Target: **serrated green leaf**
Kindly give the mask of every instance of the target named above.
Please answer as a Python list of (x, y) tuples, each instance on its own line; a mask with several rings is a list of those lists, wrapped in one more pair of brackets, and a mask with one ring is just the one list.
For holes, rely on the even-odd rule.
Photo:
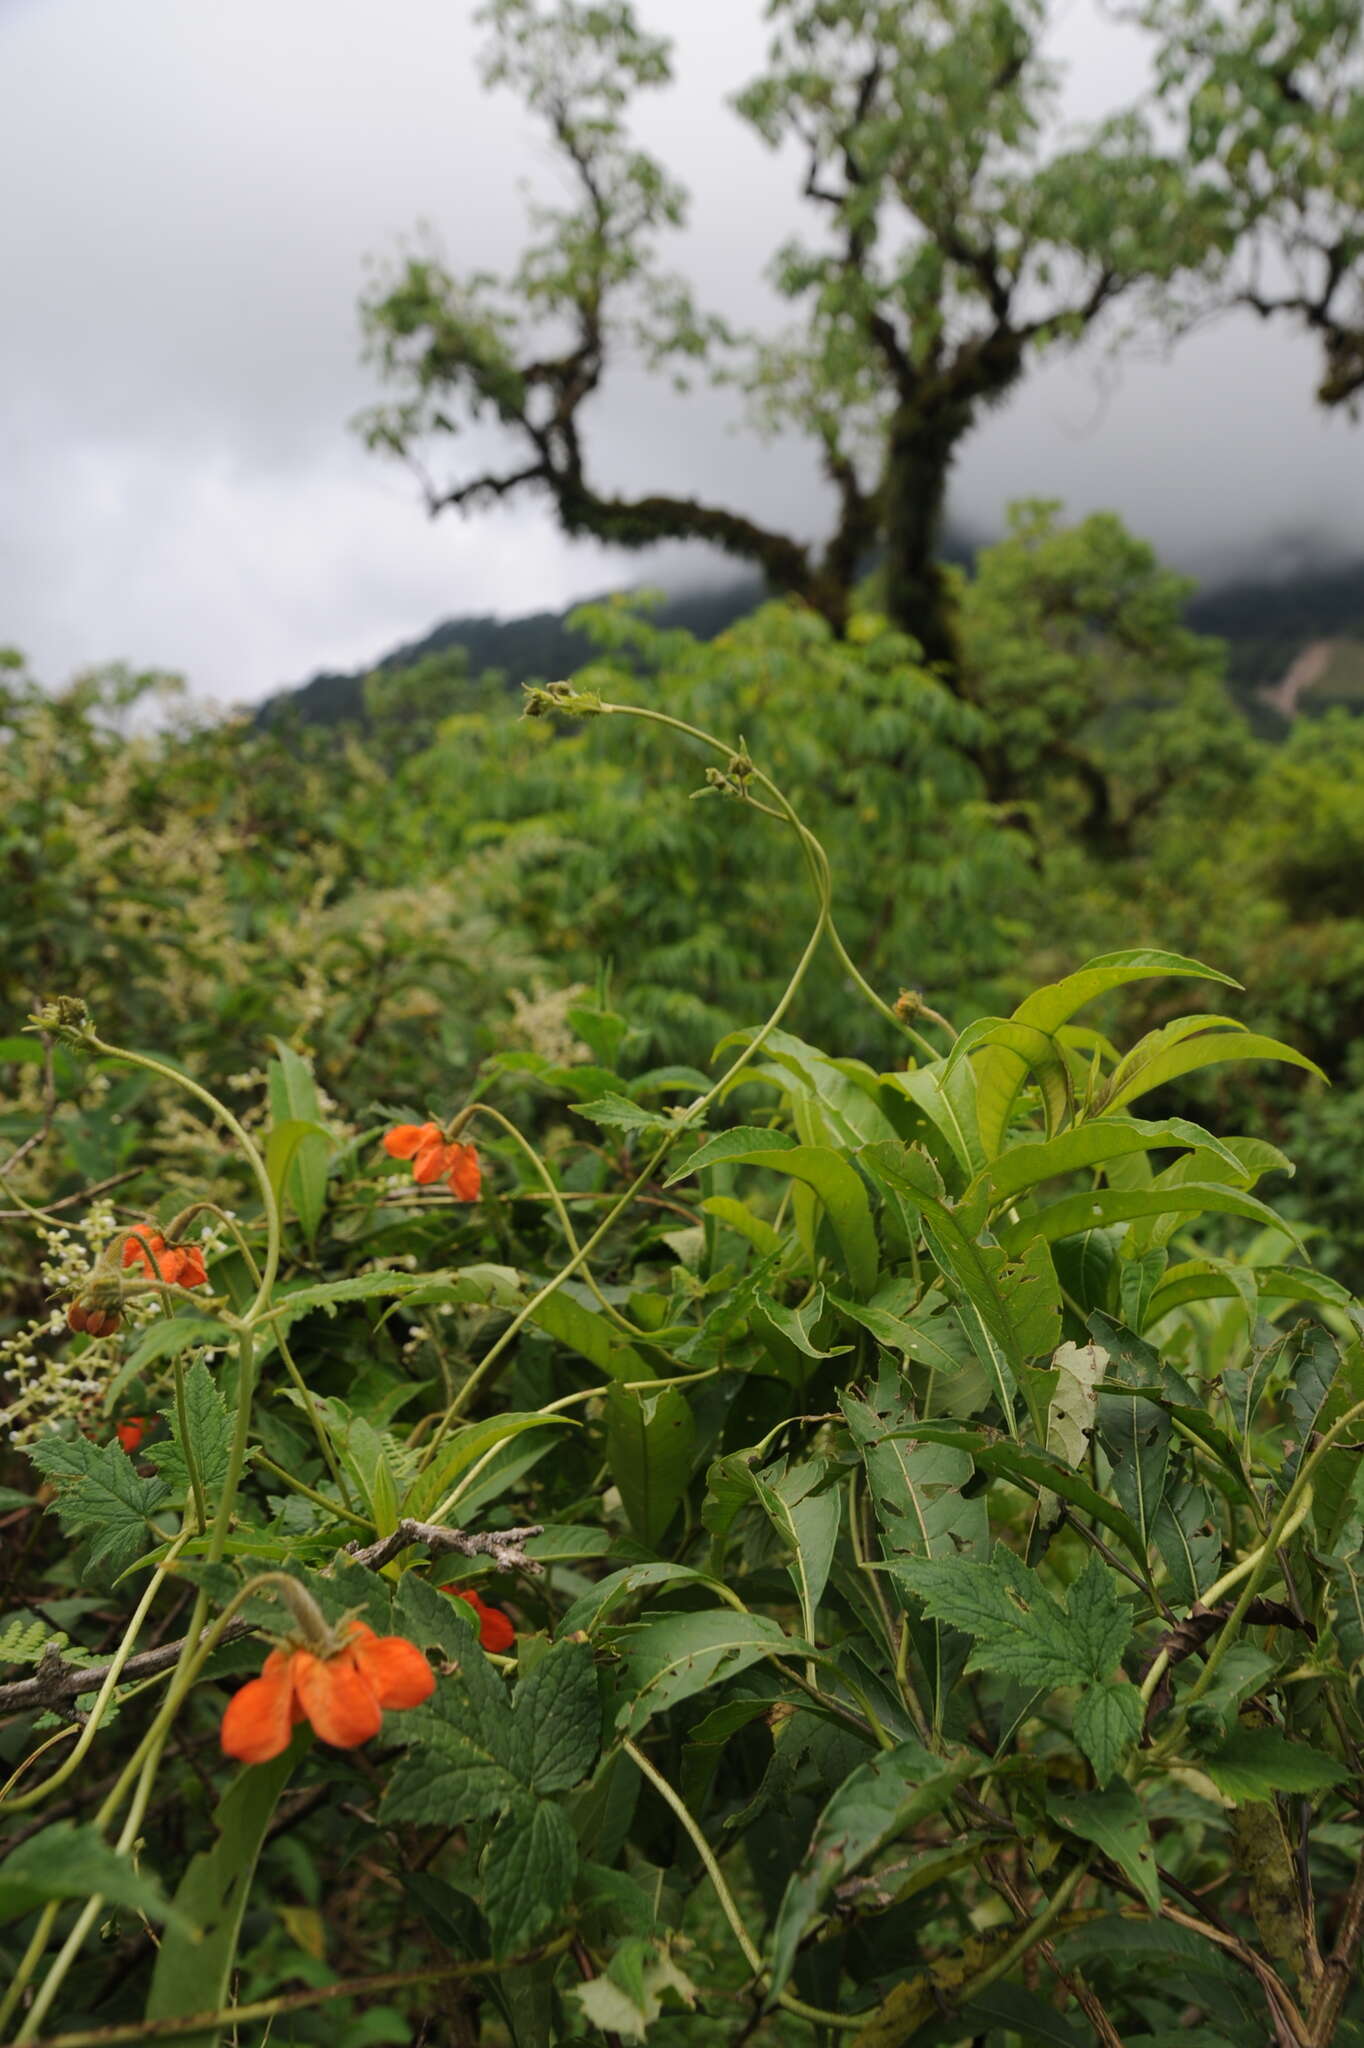
[(659, 1132), (677, 1132), (677, 1119), (643, 1107), (619, 1093), (609, 1092), (590, 1101), (575, 1103), (573, 1112), (606, 1127)]
[(171, 1490), (161, 1478), (142, 1478), (117, 1442), (98, 1447), (82, 1437), (64, 1439), (53, 1436), (40, 1439), (28, 1448), (28, 1456), (57, 1490), (56, 1511), (65, 1530), (92, 1542), (91, 1563), (104, 1563), (117, 1574), (146, 1552), (149, 1537), (160, 1541), (164, 1533), (156, 1528), (151, 1517), (171, 1499)]
[(1130, 1611), (1115, 1593), (1112, 1579), (1094, 1557), (1073, 1588), (1065, 1608), (1047, 1591), (1038, 1575), (1001, 1546), (987, 1564), (960, 1558), (925, 1558), (891, 1564), (891, 1572), (924, 1602), (927, 1614), (974, 1637), (975, 1643), (967, 1668), (987, 1671), (1039, 1689), (1107, 1682), (1131, 1634)]
[[(184, 1377), (184, 1399), (190, 1444), (198, 1474), (210, 1502), (224, 1483), (228, 1467), (233, 1425), (226, 1406), (205, 1363), (196, 1360)], [(177, 1411), (173, 1404), (160, 1412), (170, 1424), (173, 1440), (148, 1447), (145, 1455), (171, 1487), (183, 1493), (188, 1488), (189, 1478)]]
[(1074, 1707), (1073, 1728), (1077, 1744), (1090, 1762), (1100, 1789), (1108, 1785), (1128, 1751), (1141, 1736), (1144, 1710), (1139, 1688), (1124, 1679), (1086, 1687)]
[(516, 1688), (509, 1764), (524, 1784), (540, 1795), (572, 1788), (588, 1775), (595, 1763), (599, 1747), (601, 1715), (591, 1647), (586, 1643), (567, 1640), (556, 1643)]
[(482, 1859), (483, 1902), (495, 1957), (505, 1957), (530, 1944), (555, 1921), (569, 1900), (578, 1865), (578, 1849), (573, 1830), (562, 1808), (547, 1800), (513, 1805), (496, 1828)]
[(392, 1775), (381, 1807), (384, 1821), (405, 1820), (448, 1828), (502, 1813), (526, 1791), (512, 1761), (512, 1718), (507, 1691), (469, 1634), (469, 1646), (460, 1650), (458, 1668), (442, 1679), (428, 1702), (395, 1720), (394, 1735), (407, 1746)]

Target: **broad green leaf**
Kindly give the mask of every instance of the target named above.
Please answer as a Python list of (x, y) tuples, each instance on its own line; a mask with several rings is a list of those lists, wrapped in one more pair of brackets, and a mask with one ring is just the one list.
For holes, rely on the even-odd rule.
[(1314, 1061), (1281, 1042), (1239, 1029), (1214, 1028), (1165, 1044), (1157, 1032), (1134, 1047), (1107, 1085), (1096, 1106), (1096, 1115), (1115, 1110), (1160, 1086), (1211, 1065), (1234, 1061), (1269, 1060), (1295, 1065), (1323, 1079), (1327, 1078)]
[(571, 1417), (526, 1413), (505, 1412), (476, 1423), (465, 1425), (447, 1440), (431, 1464), (411, 1484), (402, 1500), (402, 1514), (417, 1520), (430, 1521), (465, 1473), (490, 1451), (528, 1431), (578, 1425)]
[[(1172, 1420), (1161, 1404), (1135, 1396), (1101, 1393), (1099, 1405), (1099, 1433), (1112, 1464), (1112, 1486), (1122, 1506), (1140, 1532), (1144, 1545), (1152, 1541), (1155, 1518), (1165, 1491)], [(1160, 1358), (1151, 1348), (1105, 1316), (1097, 1314), (1090, 1318), (1090, 1331), (1109, 1354), (1112, 1378), (1135, 1386), (1160, 1385)]]
[(709, 1166), (732, 1161), (742, 1162), (755, 1152), (766, 1152), (778, 1149), (794, 1149), (797, 1141), (784, 1131), (760, 1127), (738, 1127), (709, 1138), (684, 1164), (673, 1170), (664, 1184), (666, 1188)]
[[(184, 1376), (184, 1400), (190, 1445), (199, 1477), (211, 1504), (226, 1478), (234, 1423), (206, 1365), (198, 1360)], [(189, 1485), (188, 1467), (175, 1404), (159, 1411), (169, 1424), (172, 1434), (171, 1442), (152, 1445), (143, 1455), (172, 1487), (183, 1493)]]
[(782, 1240), (772, 1226), (756, 1214), (744, 1203), (730, 1196), (717, 1195), (706, 1198), (699, 1205), (702, 1212), (712, 1216), (724, 1227), (747, 1238), (763, 1258), (781, 1251)]
[(1159, 1149), (1200, 1148), (1221, 1156), (1229, 1167), (1237, 1166), (1236, 1156), (1198, 1125), (1179, 1118), (1150, 1121), (1116, 1115), (1077, 1125), (1046, 1141), (1020, 1143), (1001, 1153), (975, 1185), (989, 1185), (991, 1208), (1012, 1200), (1027, 1189), (1068, 1173), (1103, 1166), (1118, 1158)]
[(948, 1764), (913, 1741), (877, 1755), (854, 1770), (825, 1805), (803, 1858), (789, 1881), (773, 1924), (770, 1943), (769, 2003), (789, 1980), (802, 1936), (836, 1885), (898, 1837), (942, 1809), (979, 1764), (973, 1756), (959, 1757)]
[(563, 1809), (547, 1799), (513, 1805), (500, 1821), (482, 1857), (483, 1902), (495, 1957), (506, 1957), (529, 1945), (558, 1919), (569, 1900), (578, 1866), (578, 1849), (573, 1830)]
[(590, 1632), (607, 1621), (613, 1609), (634, 1594), (663, 1584), (686, 1583), (706, 1588), (713, 1596), (722, 1590), (720, 1581), (689, 1566), (662, 1561), (627, 1566), (598, 1581), (567, 1609), (557, 1625), (561, 1635), (581, 1631)]
[(909, 1439), (952, 1446), (966, 1452), (976, 1467), (991, 1476), (1004, 1478), (1035, 1497), (1052, 1492), (1114, 1532), (1138, 1562), (1145, 1563), (1145, 1548), (1138, 1530), (1128, 1515), (1052, 1455), (986, 1432), (939, 1423), (912, 1424), (900, 1433)]
[(177, 1906), (170, 1904), (156, 1879), (139, 1871), (127, 1856), (117, 1853), (93, 1826), (58, 1820), (8, 1851), (0, 1871), (0, 1924), (19, 1918), (48, 1902), (99, 1896), (115, 1906), (127, 1908), (178, 1929), (183, 1937), (197, 1938), (198, 1929)]
[(28, 1457), (57, 1490), (56, 1511), (65, 1531), (91, 1541), (90, 1563), (106, 1565), (115, 1575), (124, 1570), (146, 1551), (149, 1539), (165, 1538), (151, 1518), (172, 1499), (171, 1490), (162, 1478), (142, 1478), (117, 1442), (98, 1447), (82, 1437), (68, 1438), (42, 1437), (28, 1447)]
[(866, 1190), (853, 1165), (829, 1147), (789, 1145), (778, 1149), (767, 1147), (727, 1155), (736, 1163), (746, 1163), (788, 1175), (813, 1191), (827, 1213), (842, 1252), (845, 1268), (855, 1293), (863, 1297), (874, 1290), (879, 1266), (879, 1251)]
[[(191, 1926), (185, 1933), (169, 1927), (158, 1950), (144, 2019), (162, 2022), (227, 2006), (242, 1923), (249, 1900), (255, 1867), (279, 1798), (291, 1773), (298, 1753), (307, 1739), (305, 1733), (277, 1758), (245, 1768), (221, 1798), (214, 1816), (217, 1837), (212, 1847), (193, 1856), (177, 1890), (174, 1908)], [(191, 2048), (216, 2048), (222, 2030), (212, 2027), (183, 2038)]]
[(562, 1640), (553, 1645), (515, 1690), (509, 1763), (521, 1781), (539, 1795), (569, 1789), (587, 1776), (595, 1763), (599, 1747), (601, 1715), (591, 1647), (585, 1642)]
[(989, 1546), (989, 1526), (984, 1497), (968, 1498), (963, 1491), (974, 1470), (970, 1451), (962, 1445), (917, 1437), (913, 1426), (899, 1428), (896, 1410), (884, 1415), (853, 1395), (841, 1393), (839, 1400), (853, 1437), (862, 1453), (886, 1557), (952, 1556), (963, 1553), (983, 1555)]
[(1022, 1258), (1012, 1262), (1003, 1247), (982, 1242), (975, 1232), (975, 1213), (946, 1203), (920, 1189), (892, 1147), (869, 1147), (862, 1159), (875, 1180), (895, 1187), (922, 1216), (924, 1230), (941, 1270), (961, 1289), (960, 1315), (978, 1357), (988, 1371), (1009, 1428), (1014, 1428), (1013, 1397), (1016, 1388), (1023, 1389), (1038, 1437), (1045, 1436), (1047, 1406), (1056, 1382), (1051, 1371), (1033, 1368), (1032, 1361), (1044, 1356), (1049, 1360), (1059, 1338), (1060, 1313), (1059, 1289), (1046, 1247), (1040, 1241), (1029, 1245)]
[(1281, 1794), (1311, 1794), (1329, 1790), (1351, 1776), (1347, 1768), (1336, 1760), (1302, 1744), (1290, 1741), (1273, 1728), (1255, 1729), (1241, 1727), (1212, 1754), (1199, 1757), (1199, 1767), (1226, 1798), (1237, 1802), (1270, 1800)]
[(811, 1647), (798, 1638), (788, 1636), (776, 1622), (763, 1615), (743, 1615), (728, 1610), (672, 1614), (644, 1624), (621, 1641), (620, 1700), (615, 1723), (623, 1734), (635, 1734), (653, 1715), (733, 1677), (763, 1657), (777, 1653), (799, 1658)]
[(1306, 1266), (1248, 1266), (1235, 1270), (1228, 1261), (1191, 1260), (1169, 1269), (1149, 1300), (1146, 1313), (1148, 1328), (1188, 1301), (1240, 1297), (1243, 1276), (1262, 1299), (1322, 1304), (1337, 1307), (1347, 1306), (1353, 1297), (1339, 1282)]
[(1000, 1228), (998, 1241), (1014, 1253), (1038, 1237), (1050, 1243), (1078, 1232), (1144, 1217), (1215, 1212), (1246, 1218), (1262, 1224), (1288, 1229), (1273, 1210), (1253, 1196), (1220, 1184), (1153, 1185), (1149, 1190), (1094, 1189), (1070, 1195)]
[[(276, 1056), (268, 1068), (268, 1091), (272, 1128), (267, 1140), (267, 1164), (278, 1199), (286, 1196), (293, 1205), (306, 1239), (314, 1239), (325, 1207), (329, 1162), (335, 1142), (323, 1124), (320, 1098), (310, 1066), (299, 1054), (279, 1039), (272, 1040)], [(272, 1165), (270, 1147), (286, 1125), (308, 1126), (285, 1142), (286, 1159), (277, 1151)]]
[[(857, 1060), (836, 1059), (782, 1030), (767, 1030), (762, 1037), (762, 1064), (749, 1064), (735, 1080), (737, 1087), (764, 1080), (781, 1089), (793, 1106), (804, 1105), (812, 1112), (807, 1142), (826, 1142), (851, 1148), (873, 1139), (894, 1137), (895, 1130), (876, 1101), (881, 1079), (872, 1068)], [(715, 1052), (751, 1042), (756, 1033), (747, 1029), (731, 1033), (717, 1044)]]
[(804, 1631), (813, 1640), (815, 1614), (826, 1588), (841, 1521), (841, 1495), (837, 1487), (819, 1491), (828, 1469), (825, 1460), (813, 1460), (789, 1470), (755, 1471), (741, 1454), (716, 1461), (707, 1483), (712, 1488), (729, 1484), (743, 1491), (755, 1502), (783, 1543), (788, 1571), (800, 1602)]
[[(1067, 978), (1034, 991), (1014, 1010), (1012, 1022), (1052, 1035), (1088, 1003), (1109, 992), (1137, 980), (1167, 975), (1201, 978), (1239, 987), (1231, 978), (1184, 957), (1150, 949), (1138, 949), (1095, 957)], [(988, 1119), (982, 1116), (982, 1142), (986, 1157), (992, 1160), (1001, 1148), (1015, 1102), (1029, 1070), (1028, 1061), (1015, 1049), (1000, 1045), (983, 1052), (977, 1059), (977, 1090), (982, 1103), (988, 1103)]]
[(945, 1063), (884, 1075), (883, 1086), (907, 1098), (937, 1136), (935, 1155), (946, 1166), (956, 1168), (950, 1185), (968, 1182), (985, 1166), (986, 1157), (980, 1134), (977, 1107), (977, 1076), (969, 1064), (963, 1063), (949, 1071)]
[(632, 1345), (622, 1339), (615, 1327), (597, 1310), (591, 1309), (560, 1285), (535, 1306), (530, 1319), (558, 1341), (580, 1353), (609, 1378), (624, 1381), (642, 1381), (658, 1377), (654, 1369)]
[(1047, 1816), (1069, 1833), (1095, 1845), (1136, 1885), (1153, 1915), (1160, 1909), (1160, 1891), (1155, 1852), (1145, 1811), (1129, 1785), (1121, 1781), (1100, 1792), (1051, 1799)]
[[(982, 1149), (988, 1160), (1002, 1147), (1020, 1088), (1015, 1078), (1015, 1061), (1032, 1071), (1041, 1093), (1049, 1135), (1054, 1132), (1072, 1110), (1071, 1080), (1065, 1058), (1054, 1035), (1022, 1020), (988, 1020), (971, 1027), (957, 1040), (949, 1065), (965, 1052), (977, 1053), (977, 1110)], [(1009, 1055), (1004, 1062), (991, 1056), (994, 1052)]]
[(641, 1542), (653, 1548), (677, 1510), (690, 1478), (695, 1449), (695, 1427), (691, 1408), (684, 1394), (675, 1387), (664, 1387), (656, 1396), (613, 1385), (606, 1398), (606, 1460), (634, 1532)]

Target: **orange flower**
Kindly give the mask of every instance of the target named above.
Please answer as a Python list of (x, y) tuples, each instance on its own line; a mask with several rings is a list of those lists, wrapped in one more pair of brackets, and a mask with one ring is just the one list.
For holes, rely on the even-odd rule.
[(139, 1264), (147, 1276), (189, 1288), (208, 1284), (202, 1251), (196, 1246), (170, 1246), (159, 1233), (148, 1230), (128, 1237), (123, 1247), (122, 1264), (125, 1269)]
[(148, 1418), (143, 1416), (134, 1416), (115, 1425), (115, 1433), (118, 1441), (124, 1451), (130, 1455), (135, 1454), (140, 1447), (150, 1423)]
[(476, 1591), (446, 1583), (440, 1590), (469, 1604), (474, 1608), (478, 1623), (480, 1645), (486, 1652), (507, 1653), (515, 1641), (515, 1628), (509, 1617), (501, 1610), (484, 1602)]
[(433, 1121), (420, 1125), (399, 1125), (389, 1130), (383, 1138), (384, 1149), (394, 1158), (411, 1160), (414, 1182), (424, 1185), (445, 1177), (457, 1201), (472, 1202), (478, 1199), (481, 1186), (481, 1172), (477, 1149), (471, 1144), (446, 1141), (440, 1128)]
[(353, 1620), (345, 1626), (344, 1639), (333, 1654), (322, 1657), (303, 1647), (271, 1650), (259, 1677), (247, 1682), (231, 1699), (222, 1722), (221, 1743), (225, 1753), (247, 1763), (262, 1763), (280, 1754), (288, 1746), (293, 1728), (306, 1717), (321, 1740), (340, 1748), (357, 1747), (379, 1732), (383, 1711), (419, 1706), (434, 1691), (435, 1677), (419, 1647), (401, 1636), (378, 1637), (365, 1623)]

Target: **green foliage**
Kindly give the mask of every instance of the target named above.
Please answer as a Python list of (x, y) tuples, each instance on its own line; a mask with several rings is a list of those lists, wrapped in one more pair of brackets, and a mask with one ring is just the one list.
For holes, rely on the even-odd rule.
[[(124, 845), (134, 768), (166, 871), (165, 929), (148, 937), (107, 888), (79, 906), (97, 860), (85, 836), (52, 854), (73, 893), (64, 926), (29, 883), (33, 957), (86, 960), (97, 1025), (1, 1040), (17, 1217), (5, 1242), (23, 1449), (12, 1458), (0, 1744), (13, 1920), (0, 1930), (0, 2029), (32, 2036), (208, 2014), (197, 2039), (293, 2027), (300, 2041), (560, 2042), (958, 2038), (1084, 2040), (1101, 2012), (1119, 2040), (1260, 2039), (1293, 2012), (1299, 2039), (1347, 2042), (1364, 2021), (1348, 1910), (1361, 1850), (1353, 1793), (1364, 1751), (1364, 1507), (1356, 1474), (1364, 1369), (1347, 1242), (1322, 1235), (1303, 1185), (1349, 1174), (1344, 1132), (1290, 1184), (1285, 1126), (1315, 1117), (1348, 1020), (1338, 981), (1237, 988), (1287, 943), (1289, 826), (1268, 803), (1274, 757), (1252, 745), (1242, 792), (1173, 778), (1131, 852), (1065, 836), (1066, 797), (1038, 756), (1030, 840), (986, 806), (965, 748), (1010, 712), (961, 705), (871, 616), (844, 642), (811, 617), (772, 607), (709, 648), (607, 606), (569, 725), (468, 712), (387, 774), (358, 732), (299, 767), (269, 733), (114, 739), (99, 691), (81, 713), (34, 700), (12, 714), (15, 776), (63, 729), (45, 801), (65, 812), (92, 756), (115, 786), (95, 846)], [(224, 1763), (217, 1734), (228, 1698), (301, 1630), (335, 1686), (341, 1627), (355, 1617), (430, 1663), (434, 1689), (349, 1748), (298, 1732), (265, 1763)], [(197, 885), (212, 913), (185, 1025), (141, 964), (193, 941), (171, 858), (202, 805), (228, 824)], [(481, 1152), (483, 1191), (468, 1203), (383, 1149), (390, 1125), (431, 1119)], [(486, 926), (461, 994), (431, 924), (367, 923), (399, 875)], [(171, 1304), (119, 1259), (122, 1237), (149, 1224), (204, 1251), (208, 1281)], [(1297, 742), (1281, 757), (1349, 816), (1355, 751)], [(281, 949), (321, 864), (333, 891), (312, 961)], [(94, 1338), (64, 1320), (72, 1296), (120, 1299), (120, 1322)], [(316, 812), (275, 834), (289, 775), (308, 774)], [(511, 1624), (479, 1646), (480, 1614), (443, 1588), (475, 1590)], [(1081, 694), (1104, 687), (1078, 636), (1061, 640)], [(236, 743), (266, 824), (241, 833)], [(1248, 905), (1220, 870), (1237, 850), (1262, 879)], [(1129, 557), (1081, 544), (1101, 581)], [(1321, 919), (1334, 944), (1351, 919), (1343, 897)]]

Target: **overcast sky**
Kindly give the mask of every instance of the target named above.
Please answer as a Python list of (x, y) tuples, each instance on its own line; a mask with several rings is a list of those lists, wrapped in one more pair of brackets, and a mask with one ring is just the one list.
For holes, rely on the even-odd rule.
[[(429, 523), (408, 473), (365, 453), (346, 423), (379, 393), (361, 359), (355, 307), (367, 264), (424, 219), (457, 268), (503, 267), (521, 239), (521, 179), (553, 189), (553, 165), (514, 99), (480, 90), (469, 0), (0, 0), (0, 276), (0, 642), (21, 646), (48, 681), (105, 658), (182, 670), (202, 696), (244, 702), (326, 666), (355, 667), (453, 613), (536, 611), (692, 560), (674, 551), (662, 565), (561, 539), (538, 502)], [(1364, 553), (1364, 431), (1312, 405), (1318, 358), (1309, 341), (1248, 322), (1185, 343), (1174, 361), (1127, 359), (1119, 376), (1093, 352), (1051, 367), (980, 428), (958, 467), (955, 516), (988, 533), (1011, 496), (1059, 495), (1075, 513), (1111, 505), (1183, 567), (1210, 575), (1281, 542)], [(760, 0), (640, 0), (643, 18), (677, 37), (677, 87), (640, 104), (640, 134), (693, 188), (691, 227), (676, 256), (714, 306), (752, 319), (764, 302), (753, 280), (771, 246), (796, 222), (792, 164), (772, 157), (718, 102), (759, 67), (765, 39)], [(593, 415), (604, 481), (697, 491), (781, 520), (795, 503), (812, 529), (818, 513), (804, 454), (738, 440), (714, 404), (667, 402), (630, 375)], [(1057, 47), (1071, 62), (1070, 112), (1099, 112), (1141, 76), (1136, 45), (1095, 18), (1091, 0), (1059, 0)]]

